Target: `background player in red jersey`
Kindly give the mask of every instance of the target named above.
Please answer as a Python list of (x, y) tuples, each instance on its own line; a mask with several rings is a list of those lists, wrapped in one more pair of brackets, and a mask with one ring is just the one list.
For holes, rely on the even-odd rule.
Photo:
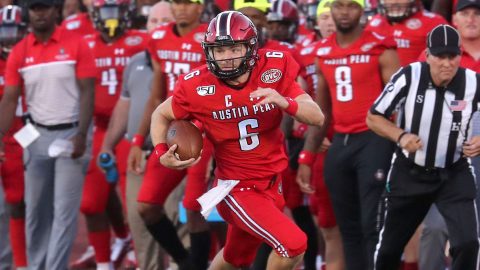
[(425, 40), (429, 31), (439, 24), (445, 24), (446, 20), (442, 17), (436, 14), (427, 11), (423, 9), (419, 0), (380, 0), (378, 8), (379, 13), (372, 18), (367, 25), (366, 29), (385, 36), (393, 36), (397, 44), (397, 52), (400, 59), (401, 66), (407, 65), (416, 61), (421, 52), (426, 48)]
[[(19, 101), (19, 109), (16, 111), (21, 113), (16, 117), (12, 126), (8, 133), (3, 137), (4, 153), (0, 153), (0, 176), (5, 194), (5, 199), (9, 210), (10, 218), (9, 222), (10, 238), (14, 262), (17, 269), (26, 269), (27, 265), (25, 231), (25, 215), (24, 192), (24, 171), (22, 155), (23, 151), (20, 145), (13, 139), (13, 134), (19, 130), (23, 125), (20, 118), (22, 110), (22, 103)], [(27, 25), (22, 19), (22, 14), (21, 7), (10, 5), (0, 9), (0, 44), (1, 48), (0, 57), (0, 97), (3, 96), (4, 76), (6, 65), (6, 60), (13, 46), (25, 36), (27, 29)]]
[[(393, 150), (393, 145), (370, 131), (363, 120), (368, 110), (385, 83), (398, 68), (398, 57), (394, 49), (395, 45), (393, 40), (362, 29), (360, 22), (363, 12), (364, 0), (335, 0), (331, 7), (331, 13), (336, 25), (337, 32), (318, 44), (316, 49), (319, 67), (317, 101), (325, 111), (327, 125), (333, 118), (334, 136), (326, 158), (324, 167), (325, 182), (329, 191), (335, 215), (342, 237), (347, 269), (371, 269), (373, 265), (373, 253), (377, 238), (376, 224), (378, 204), (384, 187), (384, 182), (389, 166), (389, 159)], [(304, 150), (314, 152), (325, 136), (326, 129), (311, 128), (308, 133)], [(311, 193), (310, 178), (311, 172), (309, 166), (299, 166), (299, 181), (303, 190)]]
[[(298, 162), (312, 168), (312, 186), (315, 192), (306, 194), (311, 194), (310, 200), (311, 210), (317, 217), (318, 225), (323, 236), (325, 247), (325, 253), (323, 258), (324, 266), (331, 270), (343, 270), (345, 266), (341, 236), (334, 214), (329, 194), (325, 184), (323, 173), (324, 169), (324, 160), (328, 149), (330, 145), (333, 131), (330, 125), (328, 133), (323, 142), (317, 155), (312, 155), (307, 152), (303, 151), (298, 155)], [(317, 88), (318, 80), (315, 55), (316, 55), (316, 48), (322, 40), (308, 45), (299, 52), (302, 57), (303, 63), (306, 67), (306, 73), (302, 75), (307, 83), (310, 92), (314, 93)], [(323, 38), (327, 38), (336, 31), (334, 22), (331, 16), (330, 7), (333, 0), (325, 0), (320, 2), (316, 12), (317, 16), (317, 29)]]
[[(120, 95), (122, 82), (123, 71), (130, 57), (146, 48), (147, 37), (145, 33), (127, 29), (129, 23), (131, 6), (129, 0), (116, 0), (110, 1), (94, 0), (92, 15), (97, 30), (95, 34), (84, 37), (95, 56), (96, 68), (95, 96), (93, 157), (98, 156), (103, 140), (114, 106)], [(121, 202), (115, 189), (116, 183), (108, 182), (103, 172), (98, 168), (96, 159), (92, 159), (86, 176), (80, 209), (86, 218), (90, 244), (94, 247), (97, 269), (108, 269), (113, 267), (110, 262), (114, 262), (115, 268), (119, 266), (129, 247), (131, 239), (124, 218)], [(124, 140), (115, 147), (116, 162), (118, 163), (120, 188), (124, 199), (126, 164), (129, 147), (128, 141)], [(117, 237), (110, 253), (110, 225)]]
[[(206, 134), (215, 146), (215, 158), (217, 162), (216, 177), (221, 186), (224, 179), (240, 179), (239, 184), (223, 198), (217, 208), (222, 216), (229, 224), (226, 245), (212, 262), (211, 269), (234, 269), (234, 267), (248, 267), (254, 258), (257, 249), (263, 241), (274, 247), (275, 252), (270, 257), (267, 269), (294, 269), (301, 259), (306, 247), (306, 238), (303, 232), (287, 217), (281, 211), (284, 201), (281, 193), (280, 174), (288, 165), (283, 146), (283, 137), (279, 127), (283, 111), (287, 112), (299, 120), (314, 125), (322, 125), (323, 116), (319, 108), (295, 81), (298, 71), (298, 66), (289, 54), (277, 51), (261, 51), (257, 53), (257, 32), (252, 22), (241, 13), (229, 11), (221, 13), (210, 22), (203, 45), (207, 59), (207, 65), (191, 72), (180, 79), (173, 96), (157, 108), (152, 117), (152, 139), (156, 147), (156, 153), (162, 164), (170, 168), (181, 169), (192, 165), (196, 160), (180, 161), (173, 156), (176, 144), (169, 149), (164, 142), (168, 123), (174, 119), (186, 119), (193, 118), (203, 122)], [(214, 91), (200, 91), (203, 84), (213, 86)]]
[[(61, 27), (67, 30), (72, 31), (84, 36), (96, 33), (93, 21), (91, 20), (89, 12), (86, 12), (81, 12), (70, 16), (64, 19), (61, 24)], [(87, 9), (91, 8), (92, 0), (81, 0)]]
[[(207, 185), (206, 178), (212, 148), (207, 140), (205, 139), (201, 162), (187, 171), (175, 171), (160, 165), (152, 155), (147, 163), (143, 180), (138, 197), (139, 211), (149, 231), (156, 240), (172, 257), (182, 268), (187, 268), (190, 263), (199, 269), (206, 269), (208, 262), (208, 255), (210, 243), (210, 235), (208, 225), (200, 213), (200, 206), (196, 200), (204, 191)], [(145, 107), (145, 111), (137, 133), (133, 139), (128, 164), (129, 170), (135, 173), (142, 173), (141, 161), (142, 155), (141, 147), (149, 128), (151, 114), (156, 107), (168, 97), (172, 95), (178, 76), (204, 64), (205, 60), (201, 46), (206, 27), (206, 25), (200, 23), (200, 18), (204, 9), (203, 2), (199, 0), (174, 0), (172, 4), (172, 12), (175, 22), (160, 26), (152, 33), (148, 46), (149, 53), (152, 57), (153, 70), (152, 91)], [(175, 227), (165, 214), (164, 207), (165, 201), (172, 191), (183, 179), (188, 172), (187, 181), (183, 203), (187, 211), (187, 225), (190, 235), (190, 244), (191, 257), (177, 236)]]

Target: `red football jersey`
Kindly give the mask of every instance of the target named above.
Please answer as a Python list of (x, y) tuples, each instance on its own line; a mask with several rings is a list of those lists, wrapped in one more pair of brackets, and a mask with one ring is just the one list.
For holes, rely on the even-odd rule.
[(89, 13), (80, 13), (69, 16), (62, 23), (60, 27), (67, 30), (76, 32), (77, 33), (83, 36), (95, 34), (96, 32), (93, 23), (90, 18), (88, 14)]
[(268, 39), (265, 43), (261, 48), (262, 49), (277, 51), (288, 52), (292, 55), (294, 59), (300, 66), (299, 74), (298, 75), (303, 72), (304, 68), (302, 64), (301, 57), (298, 50), (297, 51), (296, 46), (295, 46), (287, 42), (281, 42), (276, 40)]
[(440, 24), (447, 24), (446, 20), (442, 17), (436, 14), (426, 11), (421, 11), (414, 14), (414, 15), (398, 24), (391, 25), (384, 16), (378, 14), (374, 16), (368, 24), (366, 29), (380, 34), (385, 36), (392, 35), (397, 44), (397, 52), (399, 56), (401, 65), (404, 66), (416, 61), (419, 55), (426, 47), (426, 38), (428, 33), (435, 27)]
[(388, 37), (384, 37), (369, 31), (363, 31), (362, 35), (352, 44), (346, 48), (342, 48), (337, 45), (335, 33), (326, 39), (321, 41), (317, 44), (316, 53), (318, 59), (319, 67), (328, 85), (332, 103), (332, 115), (335, 120), (334, 125), (334, 131), (341, 133), (356, 133), (368, 130), (365, 120), (369, 109), (381, 92), (383, 88), (383, 83), (380, 71), (379, 62), (379, 56), (387, 49), (395, 48), (395, 44), (394, 40)]
[(302, 47), (304, 47), (312, 43), (316, 40), (317, 37), (315, 32), (307, 28), (306, 27), (304, 24), (300, 24), (297, 31), (297, 37), (295, 43), (295, 45)]
[(315, 92), (317, 88), (318, 80), (318, 75), (316, 71), (316, 67), (315, 58), (316, 52), (315, 48), (319, 42), (315, 42), (308, 45), (301, 49), (299, 53), (301, 58), (300, 59), (301, 63), (305, 68), (301, 70), (300, 76), (306, 81), (307, 85), (307, 92), (313, 97), (315, 96)]
[[(12, 125), (2, 140), (6, 143), (11, 143), (16, 142), (14, 138), (13, 139), (13, 134), (23, 127), (23, 124), (20, 117), (18, 116), (21, 116), (21, 112), (23, 112), (22, 105), (24, 104), (19, 103), (17, 109), (17, 117), (14, 118)], [(1, 58), (0, 59), (0, 99), (3, 97), (5, 84), (5, 77), (6, 61)]]
[(179, 75), (190, 72), (193, 69), (206, 63), (204, 52), (201, 46), (207, 28), (207, 24), (202, 24), (183, 37), (176, 34), (175, 23), (173, 22), (158, 27), (151, 35), (150, 41), (148, 43), (148, 49), (152, 58), (159, 63), (166, 77), (165, 83), (166, 97), (168, 97), (172, 95), (175, 85)]
[(105, 43), (98, 32), (93, 35), (86, 36), (85, 38), (89, 46), (93, 51), (95, 59), (96, 69), (95, 92), (95, 107), (94, 114), (97, 126), (106, 126), (121, 92), (123, 73), (125, 67), (132, 56), (146, 48), (148, 36), (146, 33), (135, 30), (128, 30), (122, 37), (110, 44)]
[(299, 66), (290, 54), (278, 51), (259, 50), (259, 59), (257, 64), (253, 69), (249, 80), (245, 86), (239, 90), (231, 88), (209, 72), (206, 65), (180, 78), (174, 92), (172, 103), (173, 111), (177, 119), (196, 119), (202, 122), (206, 134), (214, 146), (217, 165), (216, 176), (221, 179), (233, 179), (237, 180), (256, 179), (271, 176), (284, 170), (287, 166), (287, 160), (284, 148), (284, 138), (280, 128), (280, 124), (282, 117), (282, 110), (274, 105), (254, 106), (259, 100), (250, 99), (250, 93), (260, 87), (268, 87), (274, 89), (284, 96), (293, 98), (305, 93), (295, 81)]

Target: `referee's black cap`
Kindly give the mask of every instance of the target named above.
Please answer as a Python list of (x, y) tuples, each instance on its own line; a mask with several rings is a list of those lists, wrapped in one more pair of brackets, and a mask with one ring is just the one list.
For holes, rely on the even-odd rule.
[(456, 5), (456, 11), (459, 11), (466, 8), (471, 7), (475, 7), (478, 9), (480, 9), (480, 0), (458, 0), (457, 4)]
[(455, 55), (461, 55), (460, 42), (460, 37), (456, 29), (446, 24), (442, 24), (437, 26), (428, 34), (427, 39), (427, 47), (430, 54), (437, 56), (446, 54)]

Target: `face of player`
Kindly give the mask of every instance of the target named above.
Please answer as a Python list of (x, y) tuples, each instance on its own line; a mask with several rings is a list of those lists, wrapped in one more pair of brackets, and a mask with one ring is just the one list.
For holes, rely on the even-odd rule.
[(147, 21), (147, 31), (149, 32), (153, 31), (156, 27), (163, 23), (169, 22), (174, 20), (171, 11), (171, 7), (169, 2), (161, 1), (154, 5), (150, 10), (149, 15)]
[(348, 33), (354, 30), (359, 24), (361, 18), (363, 14), (363, 9), (360, 5), (353, 1), (349, 0), (336, 0), (332, 2), (331, 9), (332, 17), (335, 23), (337, 31), (344, 33)]
[(459, 32), (462, 40), (475, 40), (480, 38), (480, 9), (473, 7), (469, 7), (456, 12), (453, 18), (453, 23)]
[(436, 56), (427, 53), (427, 62), (430, 67), (430, 73), (434, 83), (438, 86), (445, 86), (452, 80), (456, 73), (458, 69), (460, 62), (461, 57), (458, 55), (444, 54)]
[(44, 32), (48, 32), (54, 28), (55, 26), (58, 15), (58, 11), (56, 7), (52, 6), (47, 6), (39, 4), (32, 6), (29, 10), (29, 16), (30, 24), (33, 30), (37, 32), (43, 33)]
[(238, 44), (230, 46), (223, 46), (213, 47), (211, 51), (213, 59), (214, 59), (221, 70), (226, 71), (233, 70), (239, 67), (243, 60), (247, 50), (246, 46), (243, 44)]
[(335, 24), (332, 17), (331, 12), (322, 12), (317, 18), (317, 25), (319, 30), (322, 37), (322, 38), (326, 38), (332, 34), (336, 31)]
[(268, 22), (267, 27), (268, 31), (267, 31), (270, 38), (274, 40), (286, 42), (292, 42), (294, 38), (290, 37), (290, 33), (289, 28), (292, 24), (289, 22), (280, 21), (278, 21), (273, 22)]
[(385, 7), (386, 11), (388, 14), (388, 16), (395, 17), (400, 17), (408, 12), (410, 8), (411, 4), (411, 0), (383, 0), (383, 4)]
[(259, 31), (267, 26), (267, 22), (265, 13), (264, 13), (258, 9), (251, 7), (246, 7), (238, 10), (238, 11), (242, 13), (250, 19)]
[(171, 6), (171, 10), (174, 18), (177, 24), (181, 27), (187, 27), (194, 24), (199, 22), (203, 9), (203, 5), (197, 3), (193, 3), (188, 0), (177, 0), (172, 2)]
[(63, 7), (62, 14), (63, 18), (65, 18), (78, 12), (79, 12), (80, 7), (79, 2), (78, 0), (65, 0)]

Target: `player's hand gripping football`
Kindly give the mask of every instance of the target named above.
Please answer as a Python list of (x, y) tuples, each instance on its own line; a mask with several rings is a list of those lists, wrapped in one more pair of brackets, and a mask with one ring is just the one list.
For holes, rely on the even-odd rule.
[(198, 159), (191, 158), (187, 160), (183, 161), (179, 160), (175, 155), (175, 151), (177, 148), (177, 144), (175, 144), (170, 147), (168, 151), (163, 154), (160, 158), (160, 163), (167, 168), (181, 170), (190, 167), (197, 163), (200, 159), (202, 157), (196, 158)]
[(259, 88), (251, 93), (250, 94), (250, 98), (255, 99), (259, 99), (259, 102), (255, 104), (257, 105), (272, 104), (276, 105), (282, 109), (286, 109), (289, 105), (289, 104), (285, 97), (284, 97), (275, 90), (271, 88), (265, 88), (259, 87)]

